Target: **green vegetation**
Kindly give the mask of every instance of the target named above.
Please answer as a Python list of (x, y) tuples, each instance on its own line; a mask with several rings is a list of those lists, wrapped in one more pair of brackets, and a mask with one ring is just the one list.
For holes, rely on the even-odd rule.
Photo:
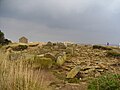
[(75, 77), (76, 78), (68, 78), (65, 80), (69, 83), (79, 83), (81, 81), (79, 79)]
[(12, 47), (14, 51), (21, 51), (27, 49), (29, 47), (26, 45), (17, 45), (19, 46)]
[(106, 50), (111, 50), (113, 49), (107, 46), (95, 45), (93, 45), (93, 49), (97, 49)]
[(3, 31), (2, 33), (0, 29), (0, 43), (1, 45), (4, 41), (4, 34)]
[(11, 43), (11, 41), (7, 39), (5, 39), (3, 31), (2, 33), (0, 29), (0, 44), (2, 45), (6, 45), (10, 43)]
[(101, 76), (91, 81), (88, 87), (88, 90), (120, 90), (120, 75), (108, 74)]
[(113, 57), (117, 58), (115, 57), (119, 58), (120, 56), (120, 52), (113, 50), (107, 52), (107, 56)]

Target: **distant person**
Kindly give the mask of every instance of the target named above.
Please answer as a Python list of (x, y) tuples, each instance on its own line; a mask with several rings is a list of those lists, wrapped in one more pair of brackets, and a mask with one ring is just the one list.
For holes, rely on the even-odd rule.
[(109, 46), (109, 42), (107, 42), (107, 46)]

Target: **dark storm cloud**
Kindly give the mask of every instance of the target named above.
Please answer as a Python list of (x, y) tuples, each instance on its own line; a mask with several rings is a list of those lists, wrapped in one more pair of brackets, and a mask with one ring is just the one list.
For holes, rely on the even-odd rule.
[[(119, 42), (118, 40), (120, 32), (119, 31), (120, 27), (119, 29), (120, 17), (119, 19), (120, 11), (120, 5), (119, 7), (120, 1), (118, 0), (69, 0), (0, 0), (0, 24), (5, 26), (3, 27), (10, 27), (5, 30), (12, 30), (13, 28), (14, 32), (16, 32), (16, 36), (21, 35), (25, 33), (34, 40), (39, 40), (38, 38), (42, 38), (41, 40), (45, 40), (47, 41), (48, 39), (56, 41), (57, 40), (71, 40), (79, 42), (98, 43), (103, 43), (107, 41), (113, 42), (114, 43)], [(17, 33), (20, 29), (21, 33), (20, 35)], [(27, 34), (28, 30), (33, 33), (31, 33)], [(32, 36), (36, 35), (36, 37)], [(72, 35), (73, 37), (70, 36)]]
[[(45, 0), (47, 1), (39, 0), (16, 0), (2, 0), (2, 5), (1, 3), (2, 11), (2, 16), (11, 17), (22, 19), (24, 19), (31, 20), (36, 22), (43, 23), (51, 27), (61, 28), (65, 28), (80, 29), (85, 26), (83, 25), (90, 24), (96, 24), (96, 21), (98, 24), (104, 22), (107, 16), (105, 11), (104, 10), (101, 6), (101, 5), (96, 3), (94, 4), (93, 2), (94, 0), (81, 1), (77, 0), (76, 1), (70, 0), (72, 1), (65, 0), (67, 1), (60, 0), (62, 1), (50, 0)], [(102, 17), (102, 21), (101, 19)], [(83, 4), (85, 5), (82, 5)], [(78, 6), (75, 6), (76, 5)]]

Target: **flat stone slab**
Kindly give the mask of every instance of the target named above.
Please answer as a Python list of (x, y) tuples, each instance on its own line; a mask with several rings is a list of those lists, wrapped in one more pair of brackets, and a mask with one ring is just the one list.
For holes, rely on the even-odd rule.
[(77, 66), (75, 67), (68, 73), (66, 78), (73, 78), (77, 75), (80, 70), (80, 66)]

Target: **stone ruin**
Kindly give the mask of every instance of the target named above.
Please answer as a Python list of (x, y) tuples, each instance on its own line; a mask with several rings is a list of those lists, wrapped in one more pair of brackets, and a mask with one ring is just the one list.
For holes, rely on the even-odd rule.
[(27, 38), (23, 36), (23, 38), (22, 36), (19, 40), (19, 43), (28, 43), (28, 39)]

